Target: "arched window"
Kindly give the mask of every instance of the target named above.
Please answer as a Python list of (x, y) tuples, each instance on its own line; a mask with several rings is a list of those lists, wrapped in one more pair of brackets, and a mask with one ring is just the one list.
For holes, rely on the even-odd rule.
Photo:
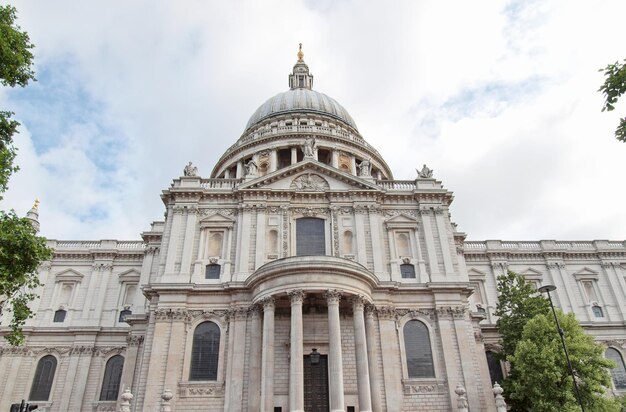
[(205, 277), (205, 279), (218, 279), (220, 278), (221, 270), (221, 266), (218, 264), (210, 264), (206, 266)]
[(401, 277), (404, 278), (416, 278), (415, 268), (414, 265), (410, 264), (401, 264), (400, 267)]
[(501, 383), (504, 380), (502, 368), (500, 361), (495, 353), (491, 351), (486, 351), (486, 355), (487, 363), (491, 380), (491, 384), (493, 385), (497, 382)]
[(404, 325), (404, 340), (407, 368), (409, 378), (435, 378), (434, 367), (429, 332), (425, 324), (417, 320), (411, 320)]
[(47, 355), (40, 359), (34, 376), (29, 398), (32, 401), (48, 401), (53, 382), (57, 364), (57, 361), (55, 357), (51, 355)]
[(594, 305), (592, 308), (593, 313), (595, 318), (602, 318), (604, 317), (602, 308), (599, 306), (598, 305)]
[(616, 389), (626, 389), (626, 367), (623, 359), (620, 353), (616, 349), (612, 348), (608, 348), (606, 351), (605, 356), (616, 363), (616, 368), (611, 369), (611, 373), (614, 384)]
[(296, 220), (296, 256), (325, 255), (325, 223), (323, 219), (315, 218), (301, 218)]
[(191, 362), (190, 374), (189, 381), (213, 380), (217, 379), (218, 362), (219, 358), (220, 330), (218, 326), (213, 322), (208, 321), (202, 323), (197, 326), (194, 332), (193, 339)]
[(99, 401), (115, 401), (118, 397), (124, 362), (124, 357), (120, 355), (116, 355), (107, 360)]
[(63, 323), (65, 319), (66, 315), (67, 312), (63, 309), (58, 309), (60, 310), (55, 311), (53, 322), (58, 323)]

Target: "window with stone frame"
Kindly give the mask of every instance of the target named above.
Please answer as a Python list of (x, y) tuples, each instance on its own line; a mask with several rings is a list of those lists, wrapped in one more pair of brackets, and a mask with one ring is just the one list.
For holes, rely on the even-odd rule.
[(404, 326), (403, 330), (405, 353), (407, 372), (409, 378), (435, 378), (433, 355), (432, 351), (429, 331), (426, 325), (422, 322), (418, 320), (410, 320)]
[(65, 319), (67, 313), (64, 309), (60, 309), (56, 311), (55, 310), (53, 322), (56, 323), (62, 323), (66, 320)]
[(299, 256), (326, 255), (325, 223), (325, 219), (304, 217), (296, 220), (296, 255)]
[(108, 360), (106, 364), (99, 400), (102, 401), (116, 401), (118, 397), (124, 362), (124, 357), (120, 355), (115, 355)]
[(219, 326), (213, 322), (209, 321), (200, 324), (194, 329), (193, 339), (189, 381), (206, 381), (217, 380), (219, 358), (220, 330)]
[(606, 350), (605, 355), (606, 357), (616, 363), (616, 367), (611, 369), (611, 372), (613, 383), (616, 389), (621, 390), (626, 390), (626, 366), (623, 359), (622, 355), (619, 351), (611, 347)]
[(207, 265), (205, 271), (205, 279), (220, 279), (221, 271), (221, 265), (213, 263)]
[(48, 355), (41, 358), (38, 363), (33, 380), (29, 396), (29, 401), (48, 401), (55, 375), (57, 363), (56, 357), (52, 355)]
[(597, 305), (593, 305), (592, 307), (592, 311), (594, 315), (595, 318), (602, 318), (605, 316), (601, 307)]
[(415, 279), (416, 277), (415, 265), (408, 263), (404, 263), (400, 265), (400, 269), (401, 277), (404, 279)]

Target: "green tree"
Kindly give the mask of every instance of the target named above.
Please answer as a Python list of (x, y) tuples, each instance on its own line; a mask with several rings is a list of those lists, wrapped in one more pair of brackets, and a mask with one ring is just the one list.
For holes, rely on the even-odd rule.
[(523, 276), (509, 270), (506, 275), (499, 276), (497, 285), (498, 295), (498, 302), (495, 313), (499, 318), (496, 324), (501, 338), (502, 351), (500, 353), (501, 358), (504, 359), (515, 352), (517, 343), (521, 338), (524, 327), (528, 321), (538, 314), (544, 314), (549, 313), (550, 307), (548, 301), (537, 293), (532, 284), (527, 281)]
[[(515, 353), (507, 358), (515, 367), (517, 373), (515, 379), (509, 383), (507, 400), (524, 401), (523, 410), (538, 412), (557, 412), (580, 411), (572, 380), (556, 325), (552, 314), (539, 314), (527, 322), (523, 330), (521, 340), (517, 343)], [(605, 390), (612, 384), (608, 369), (614, 367), (614, 363), (603, 356), (604, 349), (593, 341), (593, 337), (586, 334), (572, 313), (565, 315), (559, 310), (557, 316), (565, 337), (567, 347), (577, 381), (581, 398), (586, 411), (591, 412), (620, 412), (622, 403), (617, 399), (605, 397)]]
[[(32, 313), (27, 304), (36, 297), (32, 291), (39, 283), (36, 271), (41, 261), (49, 259), (52, 251), (46, 247), (44, 238), (36, 236), (36, 231), (28, 219), (18, 217), (14, 211), (0, 211), (0, 313), (8, 309), (12, 312), (11, 331), (4, 337), (13, 345), (21, 344), (25, 338), (21, 328)], [(15, 24), (16, 16), (16, 8), (8, 6), (0, 6), (0, 82), (4, 87), (26, 86), (30, 80), (35, 80), (32, 65), (33, 56), (31, 50), (34, 46), (30, 41), (28, 34)], [(16, 149), (13, 142), (19, 123), (12, 118), (13, 113), (9, 111), (0, 111), (0, 201), (7, 189), (9, 178), (18, 168), (14, 163)]]
[[(616, 62), (612, 64), (608, 64), (604, 69), (599, 69), (606, 76), (604, 84), (598, 89), (604, 94), (605, 102), (602, 111), (612, 111), (616, 108), (614, 106), (622, 95), (626, 92), (626, 58), (623, 64)], [(626, 142), (626, 118), (621, 118), (618, 126), (615, 132), (615, 137), (622, 142)]]

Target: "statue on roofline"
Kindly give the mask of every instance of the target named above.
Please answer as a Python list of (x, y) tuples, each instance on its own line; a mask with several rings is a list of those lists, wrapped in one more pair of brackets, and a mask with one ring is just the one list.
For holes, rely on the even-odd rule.
[(190, 177), (194, 177), (198, 175), (198, 169), (195, 165), (194, 167), (191, 161), (185, 166), (184, 171), (184, 176)]

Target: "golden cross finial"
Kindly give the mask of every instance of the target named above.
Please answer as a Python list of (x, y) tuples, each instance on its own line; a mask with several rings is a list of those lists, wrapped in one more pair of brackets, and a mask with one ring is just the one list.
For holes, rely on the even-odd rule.
[(298, 57), (298, 61), (303, 61), (303, 58), (304, 54), (302, 50), (302, 43), (299, 43), (299, 51), (297, 55)]
[(36, 198), (33, 206), (33, 209), (38, 210), (38, 207), (40, 202), (38, 198)]

